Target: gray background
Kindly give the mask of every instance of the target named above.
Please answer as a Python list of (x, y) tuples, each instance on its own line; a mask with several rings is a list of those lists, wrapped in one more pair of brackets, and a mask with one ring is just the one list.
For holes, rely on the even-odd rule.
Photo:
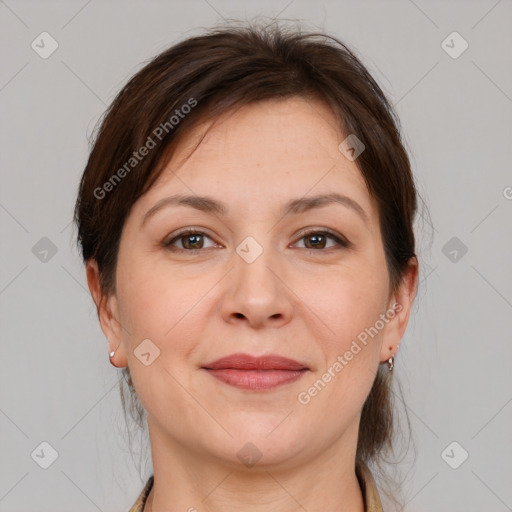
[[(512, 205), (512, 68), (512, 2), (508, 0), (431, 2), (416, 0), (373, 2), (281, 0), (233, 2), (222, 0), (128, 2), (98, 1), (34, 2), (9, 0), (0, 4), (1, 77), (0, 82), (2, 188), (0, 198), (1, 247), (0, 288), (1, 325), (0, 384), (0, 510), (13, 512), (104, 511), (129, 510), (151, 470), (151, 461), (137, 468), (126, 444), (117, 383), (121, 373), (109, 364), (106, 340), (101, 332), (74, 241), (71, 219), (78, 182), (87, 158), (89, 137), (97, 120), (123, 84), (147, 60), (171, 44), (225, 18), (251, 18), (255, 15), (303, 20), (305, 28), (327, 30), (353, 46), (393, 102), (399, 114), (421, 195), (430, 208), (418, 216), (418, 249), (421, 254), (421, 284), (413, 316), (395, 365), (402, 383), (416, 446), (403, 460), (406, 511), (512, 511), (512, 447), (510, 442), (512, 403), (510, 318), (512, 311), (511, 235)], [(30, 45), (45, 30), (58, 42), (58, 49), (44, 60)], [(465, 52), (453, 59), (441, 43), (455, 30), (470, 44)], [(52, 453), (43, 443), (48, 442), (59, 456), (47, 470), (38, 465)], [(447, 39), (451, 52), (461, 50), (461, 39)], [(463, 449), (470, 455), (456, 470), (451, 468), (463, 460)]]

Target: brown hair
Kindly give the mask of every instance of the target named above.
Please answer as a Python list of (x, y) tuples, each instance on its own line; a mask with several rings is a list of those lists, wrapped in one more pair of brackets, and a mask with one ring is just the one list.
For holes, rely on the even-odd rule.
[[(341, 134), (355, 134), (366, 146), (356, 161), (370, 193), (377, 201), (380, 225), (392, 291), (396, 290), (411, 258), (415, 257), (414, 218), (416, 211), (416, 191), (408, 157), (401, 139), (398, 119), (383, 92), (354, 53), (337, 38), (321, 33), (303, 33), (296, 27), (289, 29), (274, 23), (263, 27), (252, 24), (211, 29), (202, 35), (189, 38), (160, 53), (135, 74), (117, 96), (104, 115), (79, 186), (74, 217), (79, 231), (77, 239), (84, 261), (94, 259), (98, 263), (102, 290), (106, 296), (115, 292), (115, 275), (120, 236), (131, 207), (152, 185), (161, 173), (181, 138), (200, 122), (214, 120), (220, 115), (250, 103), (270, 99), (295, 97), (315, 98), (327, 103), (337, 116)], [(392, 442), (394, 430), (391, 373), (381, 364), (362, 411), (356, 459), (367, 464), (378, 463), (384, 453), (393, 450)], [(122, 371), (130, 389), (132, 414), (138, 415), (138, 423), (142, 426), (143, 409), (136, 395), (128, 368)], [(155, 145), (143, 158), (132, 160), (139, 149), (150, 144), (150, 139)], [(125, 399), (121, 385), (121, 397), (126, 415)]]

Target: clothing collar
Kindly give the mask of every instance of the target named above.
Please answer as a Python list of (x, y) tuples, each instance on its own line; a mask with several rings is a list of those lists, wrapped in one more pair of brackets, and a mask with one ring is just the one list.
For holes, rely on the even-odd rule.
[[(356, 475), (363, 494), (365, 512), (383, 512), (382, 506), (374, 479), (370, 471), (366, 465), (361, 462), (356, 467)], [(149, 477), (149, 478), (141, 493), (134, 504), (130, 509), (129, 512), (142, 512), (148, 496), (153, 486), (154, 479), (154, 475)]]
[(379, 496), (377, 487), (372, 474), (364, 462), (356, 463), (356, 474), (362, 491), (364, 502), (365, 512), (383, 512), (382, 504)]

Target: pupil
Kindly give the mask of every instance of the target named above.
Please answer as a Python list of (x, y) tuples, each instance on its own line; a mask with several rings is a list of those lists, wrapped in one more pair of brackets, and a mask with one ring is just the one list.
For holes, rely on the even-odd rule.
[[(194, 244), (199, 243), (200, 235), (189, 235), (187, 238), (187, 244), (187, 245), (196, 245)], [(189, 242), (195, 239), (195, 242), (193, 241), (192, 242), (191, 244)], [(195, 248), (197, 247), (192, 247)]]
[[(318, 243), (319, 239), (323, 238), (323, 235), (311, 235), (307, 238), (314, 240), (315, 240), (315, 238)], [(315, 247), (319, 247), (317, 246), (322, 245), (320, 240), (320, 244), (314, 242), (313, 245)]]

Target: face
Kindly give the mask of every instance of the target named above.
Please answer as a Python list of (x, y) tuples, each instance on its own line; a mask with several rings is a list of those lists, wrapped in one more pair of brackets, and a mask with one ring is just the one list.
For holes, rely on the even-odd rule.
[[(296, 98), (256, 103), (221, 118), (187, 160), (192, 146), (207, 128), (201, 125), (185, 139), (154, 186), (134, 204), (122, 232), (116, 274), (116, 294), (109, 297), (101, 322), (119, 366), (128, 365), (140, 399), (147, 412), (151, 433), (170, 445), (179, 445), (190, 452), (238, 466), (249, 456), (261, 458), (259, 464), (281, 465), (294, 464), (343, 449), (355, 455), (360, 412), (380, 362), (392, 356), (407, 324), (410, 296), (391, 292), (376, 206), (355, 163), (346, 158), (338, 148), (343, 138), (333, 113), (323, 103)], [(180, 203), (167, 199), (176, 195), (192, 197)], [(295, 361), (283, 363), (265, 356), (280, 356)], [(311, 198), (337, 194), (337, 200)], [(223, 365), (214, 362), (227, 357)]]

